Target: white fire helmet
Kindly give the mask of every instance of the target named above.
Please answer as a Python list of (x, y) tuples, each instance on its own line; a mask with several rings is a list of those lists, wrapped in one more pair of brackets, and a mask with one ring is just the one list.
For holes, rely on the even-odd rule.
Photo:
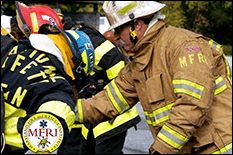
[(136, 19), (142, 17), (151, 15), (157, 12), (167, 5), (158, 2), (152, 1), (105, 1), (103, 7), (103, 9), (110, 24), (110, 28), (107, 30), (111, 30), (116, 28), (134, 19)]

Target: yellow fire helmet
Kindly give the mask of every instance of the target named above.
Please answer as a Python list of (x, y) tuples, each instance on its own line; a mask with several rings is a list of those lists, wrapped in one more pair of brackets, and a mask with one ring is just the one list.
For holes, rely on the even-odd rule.
[(157, 12), (167, 5), (158, 2), (152, 1), (105, 1), (103, 7), (103, 9), (110, 24), (110, 29), (109, 27), (108, 31), (116, 28), (134, 19), (135, 19), (146, 16), (151, 15)]

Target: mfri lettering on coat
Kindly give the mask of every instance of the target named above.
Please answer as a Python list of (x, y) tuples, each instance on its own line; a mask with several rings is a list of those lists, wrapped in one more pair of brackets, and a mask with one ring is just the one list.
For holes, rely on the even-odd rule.
[(208, 64), (207, 61), (206, 57), (201, 53), (196, 53), (198, 54), (194, 53), (196, 54), (190, 54), (186, 56), (180, 57), (179, 60), (181, 68), (186, 67), (189, 65), (195, 64), (194, 63), (195, 60), (200, 63), (204, 63)]

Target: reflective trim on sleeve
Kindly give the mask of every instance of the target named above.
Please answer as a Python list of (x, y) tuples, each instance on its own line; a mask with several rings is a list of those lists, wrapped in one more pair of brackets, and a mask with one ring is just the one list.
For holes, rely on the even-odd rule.
[(64, 119), (69, 129), (70, 132), (72, 127), (72, 126), (75, 120), (75, 113), (71, 110), (70, 106), (63, 102), (59, 101), (49, 101), (44, 103), (38, 108), (37, 112), (50, 112)]
[(115, 47), (109, 40), (106, 40), (106, 41), (102, 43), (102, 44), (95, 48), (94, 53), (95, 51), (95, 67), (98, 66), (99, 63), (104, 54), (105, 54), (111, 50), (111, 49)]
[(189, 95), (200, 100), (202, 94), (204, 89), (204, 86), (201, 85), (191, 81), (183, 79), (175, 79), (171, 82), (173, 83), (174, 92), (177, 93), (181, 93)]
[[(232, 74), (231, 69), (226, 58), (224, 53), (223, 52), (223, 57), (225, 61), (227, 72), (227, 77), (231, 83), (232, 85)], [(220, 52), (222, 48), (221, 49), (222, 45), (218, 44), (218, 43), (211, 39), (211, 40), (208, 41), (209, 44), (219, 52)]]
[(4, 131), (6, 143), (7, 144), (11, 146), (12, 146), (23, 149), (23, 141), (21, 137), (21, 133), (18, 133), (17, 126), (18, 121), (19, 117), (25, 117), (27, 115), (25, 110), (17, 108), (13, 106), (12, 105), (5, 102), (5, 127)]
[(84, 124), (73, 124), (72, 128), (81, 128), (81, 132), (84, 138), (87, 140), (87, 136), (88, 136), (89, 129), (86, 128)]
[(118, 76), (118, 74), (123, 67), (125, 66), (125, 62), (123, 61), (119, 61), (119, 62), (110, 68), (106, 71), (108, 79), (110, 80)]
[(211, 40), (208, 41), (209, 44), (219, 52), (221, 51), (221, 46), (223, 45), (218, 44), (218, 43), (211, 39)]
[(220, 76), (215, 80), (216, 86), (215, 90), (214, 95), (215, 96), (219, 94), (228, 88), (227, 87), (227, 86), (222, 77), (223, 76)]
[(80, 99), (78, 99), (77, 104), (75, 107), (75, 111), (76, 115), (75, 121), (80, 122), (78, 123), (83, 123), (84, 121), (83, 108), (82, 104), (82, 100)]
[(120, 114), (126, 111), (126, 110), (130, 108), (130, 106), (121, 93), (117, 86), (115, 82), (115, 79), (113, 79), (109, 84), (104, 87), (104, 89), (106, 89), (108, 96), (112, 103), (115, 108)]
[(21, 149), (25, 148), (23, 146), (23, 141), (21, 137), (21, 133), (18, 133), (17, 126), (18, 121), (19, 117), (12, 117), (14, 118), (7, 119), (5, 123), (5, 131), (4, 129), (6, 144), (7, 144), (11, 146), (16, 147)]
[(215, 151), (208, 154), (232, 154), (232, 142), (231, 142), (229, 143), (223, 147), (218, 150)]
[(186, 137), (173, 129), (170, 127), (169, 127), (165, 124), (160, 131), (157, 136), (159, 138), (168, 144), (175, 148), (180, 150), (186, 143), (189, 139), (190, 138)]
[(170, 103), (166, 105), (156, 109), (152, 112), (150, 113), (146, 111), (144, 111), (145, 116), (148, 124), (151, 125), (155, 126), (169, 120), (169, 115), (168, 115), (170, 111), (172, 106), (175, 102), (171, 102), (173, 103)]
[(121, 125), (133, 119), (138, 116), (137, 109), (136, 111), (136, 106), (135, 106), (132, 108), (128, 111), (127, 111), (121, 115), (117, 116), (114, 121), (113, 124), (110, 124), (109, 121), (106, 121), (99, 124), (95, 127), (93, 129), (94, 138), (96, 138), (101, 135)]

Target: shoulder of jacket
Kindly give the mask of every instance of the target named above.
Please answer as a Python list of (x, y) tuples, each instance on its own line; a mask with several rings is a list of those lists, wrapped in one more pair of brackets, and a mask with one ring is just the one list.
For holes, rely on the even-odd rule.
[(196, 33), (189, 30), (168, 25), (168, 27), (167, 25), (164, 33), (162, 37), (164, 38), (161, 40), (167, 40), (163, 43), (165, 47), (166, 46), (171, 48), (175, 48), (180, 45), (188, 41), (195, 40), (196, 40), (203, 35)]
[(172, 39), (177, 38), (185, 38), (183, 39), (188, 38), (195, 38), (199, 36), (203, 36), (202, 35), (191, 31), (192, 30), (188, 30), (183, 28), (179, 28), (172, 26), (168, 25), (170, 26), (167, 26), (167, 28), (166, 32), (170, 34), (170, 37), (174, 38)]

